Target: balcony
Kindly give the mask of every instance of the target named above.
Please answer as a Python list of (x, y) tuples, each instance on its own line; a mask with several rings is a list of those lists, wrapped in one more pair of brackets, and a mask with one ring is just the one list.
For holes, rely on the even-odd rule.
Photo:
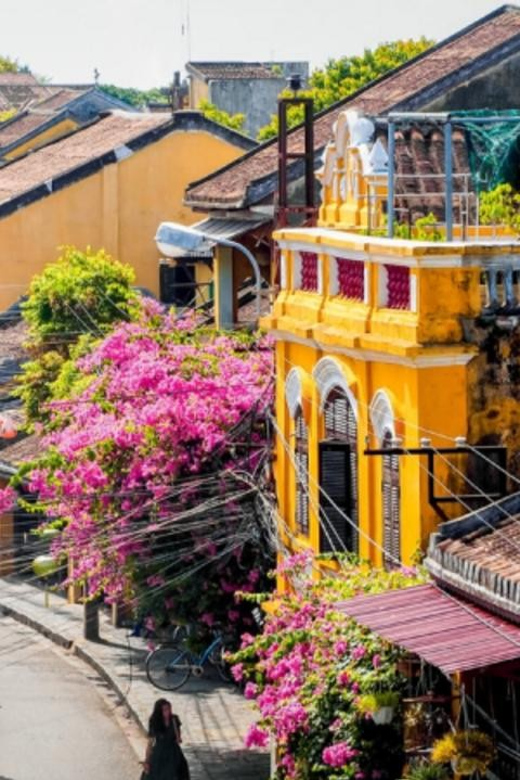
[(419, 348), (464, 345), (463, 320), (502, 314), (520, 314), (520, 245), (505, 241), (465, 242), (429, 242), (377, 238), (323, 228), (281, 230), (276, 236), (281, 252), (281, 289), (272, 314), (264, 323), (271, 330), (288, 330), (301, 337), (346, 348), (387, 351), (389, 343), (400, 354), (415, 354)]

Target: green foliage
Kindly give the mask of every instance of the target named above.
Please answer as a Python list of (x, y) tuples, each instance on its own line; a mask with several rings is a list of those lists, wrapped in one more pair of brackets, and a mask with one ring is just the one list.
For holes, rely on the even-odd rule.
[[(366, 49), (362, 55), (348, 56), (329, 61), (324, 68), (315, 70), (310, 78), (310, 89), (300, 94), (314, 98), (314, 112), (318, 112), (351, 95), (366, 85), (417, 56), (433, 45), (434, 42), (423, 37), (418, 40), (401, 40), (381, 44), (373, 50)], [(273, 116), (270, 123), (259, 131), (258, 140), (263, 141), (278, 135), (278, 118)], [(304, 120), (301, 107), (291, 107), (288, 114), (288, 125), (292, 128)], [(283, 93), (290, 96), (290, 91)]]
[(131, 287), (135, 279), (133, 270), (128, 266), (114, 260), (103, 250), (95, 252), (89, 247), (84, 252), (70, 246), (63, 248), (63, 254), (56, 262), (48, 265), (41, 274), (34, 277), (31, 283), (28, 300), (23, 306), (23, 316), (29, 326), (32, 339), (44, 344), (52, 342), (62, 348), (75, 343), (81, 334), (88, 333), (99, 336), (108, 331), (114, 322), (130, 318), (137, 299)]
[(151, 103), (160, 103), (169, 104), (169, 88), (155, 88), (148, 90), (141, 90), (134, 88), (119, 87), (111, 84), (104, 84), (99, 86), (101, 90), (111, 96), (138, 108), (142, 108)]
[(364, 695), (360, 697), (358, 703), (358, 707), (361, 712), (371, 714), (384, 707), (390, 707), (394, 708), (398, 706), (399, 702), (399, 694), (394, 691), (382, 691)]
[(409, 769), (404, 780), (449, 780), (449, 776), (447, 771), (443, 765), (435, 764), (421, 762), (416, 764)]
[(510, 184), (500, 184), (492, 190), (480, 193), (480, 203), (479, 207), (480, 221), (483, 225), (504, 225), (511, 229), (514, 233), (520, 234), (520, 194), (513, 189)]
[(32, 280), (28, 299), (23, 305), (23, 316), (29, 326), (30, 346), (33, 358), (24, 365), (17, 392), (23, 400), (29, 423), (47, 419), (46, 404), (52, 399), (66, 398), (75, 388), (80, 375), (75, 365), (76, 359), (88, 352), (93, 342), (108, 332), (117, 321), (134, 319), (138, 306), (138, 299), (132, 288), (134, 274), (131, 268), (114, 260), (102, 250), (95, 252), (89, 248), (84, 252), (72, 247), (64, 247), (62, 256)]
[(0, 73), (15, 73), (25, 71), (28, 69), (19, 65), (18, 61), (11, 58), (7, 56), (0, 56)]
[(4, 111), (0, 111), (0, 122), (5, 122), (11, 119), (16, 115), (17, 111), (17, 109), (13, 107)]
[(242, 131), (245, 119), (245, 114), (239, 113), (232, 115), (222, 110), (207, 100), (202, 100), (198, 107), (206, 118), (219, 124), (237, 131)]

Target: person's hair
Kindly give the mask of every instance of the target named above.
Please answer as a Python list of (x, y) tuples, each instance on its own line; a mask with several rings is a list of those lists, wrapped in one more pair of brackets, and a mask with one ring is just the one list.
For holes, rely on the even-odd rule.
[(161, 698), (156, 701), (151, 715), (149, 721), (149, 733), (152, 735), (165, 732), (166, 728), (163, 715), (162, 709), (164, 705), (168, 705), (172, 710), (171, 704), (168, 700)]

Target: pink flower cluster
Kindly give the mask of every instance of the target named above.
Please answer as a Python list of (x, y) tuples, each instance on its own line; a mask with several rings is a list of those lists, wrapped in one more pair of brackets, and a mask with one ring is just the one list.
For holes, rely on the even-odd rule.
[[(64, 522), (65, 529), (53, 548), (56, 554), (63, 552), (74, 562), (72, 580), (88, 580), (90, 592), (103, 591), (111, 600), (135, 592), (135, 562), (147, 563), (153, 538), (172, 525), (196, 499), (198, 487), (193, 477), (209, 471), (210, 460), (218, 449), (222, 470), (229, 468), (230, 456), (226, 455), (229, 432), (254, 409), (261, 414), (272, 405), (273, 348), (240, 337), (197, 328), (195, 318), (179, 321), (148, 306), (140, 321), (121, 324), (78, 363), (81, 373), (80, 390), (71, 399), (54, 402), (49, 430), (41, 445), (47, 452), (30, 475), (30, 490), (38, 496), (42, 511)], [(253, 587), (254, 578), (234, 582), (232, 569), (221, 578), (228, 605), (228, 620), (236, 623), (241, 615), (235, 608), (235, 592)], [(216, 557), (217, 545), (202, 532), (193, 536), (193, 552), (185, 552), (183, 562), (186, 567), (192, 565), (193, 555)], [(143, 583), (146, 588), (158, 590), (171, 600), (161, 571), (150, 570)], [(0, 511), (10, 506), (14, 497), (12, 491), (0, 492)], [(241, 473), (255, 468), (254, 458), (239, 464)], [(224, 503), (227, 489), (224, 481), (220, 489)], [(181, 481), (187, 485), (181, 491), (176, 485)], [(239, 546), (233, 554), (240, 559)], [(234, 504), (228, 515), (237, 511)]]
[(328, 747), (323, 750), (322, 757), (324, 763), (332, 767), (337, 768), (342, 767), (358, 755), (359, 751), (350, 747), (346, 742), (340, 742)]

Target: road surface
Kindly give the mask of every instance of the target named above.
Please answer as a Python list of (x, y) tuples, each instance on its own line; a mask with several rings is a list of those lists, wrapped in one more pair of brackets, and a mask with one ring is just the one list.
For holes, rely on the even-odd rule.
[(108, 694), (100, 692), (102, 685), (97, 677), (78, 660), (69, 660), (64, 652), (33, 631), (0, 613), (0, 780), (139, 780), (140, 770), (137, 757), (121, 727), (121, 715), (115, 716), (116, 709)]

